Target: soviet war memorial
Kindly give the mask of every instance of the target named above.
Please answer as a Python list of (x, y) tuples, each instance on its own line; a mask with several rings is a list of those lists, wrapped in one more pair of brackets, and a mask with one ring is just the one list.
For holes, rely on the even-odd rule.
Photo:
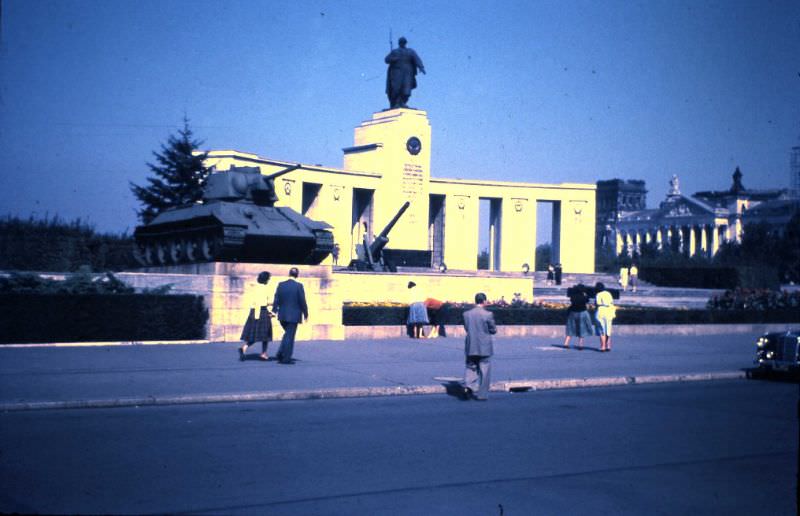
[(0, 4), (4, 60), (1, 144), (6, 158), (0, 195), (0, 512), (27, 514), (652, 514), (792, 514), (800, 507), (800, 419), (800, 98), (795, 68), (800, 10), (792, 2), (715, 4), (708, 2), (604, 6), (579, 3), (435, 3), (243, 4), (175, 0), (161, 5), (82, 2)]

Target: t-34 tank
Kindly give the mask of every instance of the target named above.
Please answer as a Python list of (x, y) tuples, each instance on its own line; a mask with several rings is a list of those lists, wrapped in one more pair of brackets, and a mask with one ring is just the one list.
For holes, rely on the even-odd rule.
[(334, 243), (330, 224), (310, 219), (287, 207), (274, 207), (277, 198), (273, 180), (300, 167), (296, 165), (267, 176), (262, 175), (257, 167), (233, 167), (228, 171), (212, 173), (208, 178), (201, 204), (193, 204), (167, 210), (159, 214), (148, 224), (137, 227), (134, 233), (136, 244), (136, 258), (143, 265), (165, 265), (196, 262), (231, 261), (270, 263), (318, 264), (332, 251)]

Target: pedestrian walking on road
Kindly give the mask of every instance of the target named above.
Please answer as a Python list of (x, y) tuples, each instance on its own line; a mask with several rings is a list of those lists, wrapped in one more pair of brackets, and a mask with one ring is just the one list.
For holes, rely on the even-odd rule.
[(593, 327), (590, 315), (587, 310), (588, 298), (588, 294), (585, 286), (581, 284), (568, 288), (567, 292), (570, 302), (566, 325), (566, 334), (564, 344), (564, 348), (570, 348), (569, 343), (572, 337), (578, 337), (578, 349), (583, 350), (584, 337), (593, 336)]
[(276, 357), (281, 364), (293, 364), (292, 358), (296, 331), (298, 326), (303, 320), (308, 321), (308, 309), (303, 285), (295, 279), (300, 275), (297, 267), (292, 267), (289, 272), (290, 278), (280, 283), (277, 288), (274, 299), (274, 307), (279, 321), (284, 331), (280, 347)]
[(600, 333), (601, 348), (600, 352), (611, 352), (611, 346), (612, 325), (616, 310), (612, 294), (605, 289), (605, 285), (601, 282), (598, 282), (595, 287), (596, 295), (595, 300), (597, 307), (596, 317)]
[[(259, 357), (263, 361), (268, 361), (268, 345), (271, 340), (273, 335), (271, 319), (275, 316), (269, 309), (269, 304), (266, 286), (269, 281), (271, 276), (268, 271), (262, 271), (257, 277), (257, 282), (251, 294), (251, 302), (248, 317), (244, 325), (240, 339), (246, 343), (238, 349), (240, 360), (245, 361), (247, 349), (256, 342), (262, 342), (262, 352)], [(257, 307), (259, 311), (257, 319), (256, 317), (256, 311)]]
[(466, 397), (481, 401), (488, 399), (488, 392), (490, 388), (490, 359), (493, 354), (493, 335), (497, 333), (493, 314), (484, 308), (487, 298), (484, 293), (476, 293), (475, 298), (475, 307), (463, 314), (466, 333), (465, 346), (466, 367), (464, 382), (464, 392)]

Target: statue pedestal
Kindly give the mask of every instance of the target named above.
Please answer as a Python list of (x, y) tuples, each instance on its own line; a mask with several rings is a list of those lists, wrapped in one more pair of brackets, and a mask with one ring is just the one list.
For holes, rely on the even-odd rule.
[(381, 186), (374, 194), (372, 218), (373, 226), (370, 230), (373, 236), (380, 232), (407, 200), (411, 205), (390, 233), (389, 249), (428, 250), (428, 224), (431, 136), (430, 124), (425, 111), (405, 108), (377, 112), (355, 129), (354, 146), (344, 149), (344, 169), (349, 170), (368, 171), (381, 173)]

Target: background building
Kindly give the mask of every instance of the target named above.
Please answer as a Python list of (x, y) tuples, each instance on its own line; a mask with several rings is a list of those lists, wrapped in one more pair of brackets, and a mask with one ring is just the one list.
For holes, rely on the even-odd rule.
[(615, 228), (621, 217), (629, 213), (646, 209), (646, 195), (645, 180), (629, 180), (614, 179), (597, 181), (596, 216), (596, 243), (598, 248), (614, 244)]
[[(718, 191), (701, 191), (687, 197), (681, 193), (677, 176), (672, 177), (668, 194), (656, 209), (627, 210), (627, 205), (619, 201), (625, 199), (624, 190), (616, 187), (621, 181), (598, 182), (598, 225), (602, 213), (605, 221), (603, 246), (612, 246), (616, 256), (625, 251), (630, 255), (640, 251), (642, 245), (653, 243), (660, 249), (669, 249), (691, 256), (700, 254), (709, 257), (714, 256), (723, 242), (732, 241), (741, 242), (744, 224), (762, 222), (769, 224), (775, 233), (783, 232), (792, 215), (798, 208), (798, 202), (792, 199), (789, 189), (748, 190), (742, 182), (743, 173), (737, 167), (732, 176), (732, 183), (730, 189)], [(613, 199), (612, 193), (618, 191), (616, 208), (604, 204), (601, 212), (600, 190), (608, 191), (607, 200)], [(643, 181), (641, 185), (641, 191), (645, 193)]]

